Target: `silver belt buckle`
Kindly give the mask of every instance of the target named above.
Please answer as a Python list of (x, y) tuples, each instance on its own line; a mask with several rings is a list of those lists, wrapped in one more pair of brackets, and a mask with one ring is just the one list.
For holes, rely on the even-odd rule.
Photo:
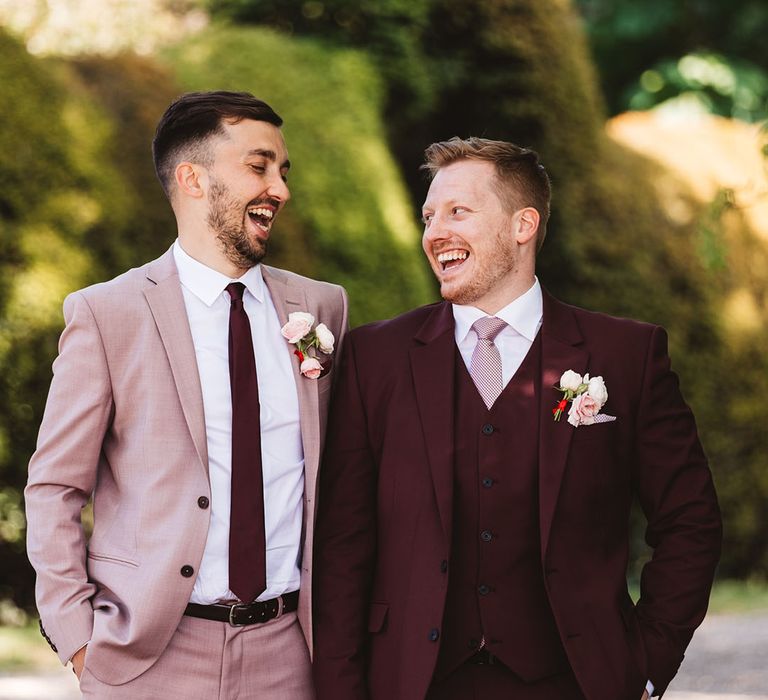
[(283, 596), (281, 595), (277, 597), (278, 604), (278, 608), (277, 613), (274, 619), (278, 619), (282, 616), (284, 609), (284, 605)]
[(247, 607), (247, 605), (242, 603), (237, 603), (230, 606), (229, 613), (229, 624), (234, 627), (240, 626), (244, 626), (249, 623), (239, 623), (235, 622), (234, 617), (235, 609), (239, 607), (242, 608)]

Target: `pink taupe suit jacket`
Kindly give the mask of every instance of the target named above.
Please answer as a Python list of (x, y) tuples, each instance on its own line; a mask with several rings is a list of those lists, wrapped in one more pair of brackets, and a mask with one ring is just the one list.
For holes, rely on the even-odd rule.
[[(28, 517), (28, 555), (37, 572), (36, 594), (43, 632), (64, 663), (88, 642), (88, 669), (105, 684), (122, 684), (138, 676), (158, 659), (174, 632), (188, 603), (204, 550), (211, 510), (197, 505), (201, 497), (211, 498), (202, 396), (195, 353), (176, 266), (170, 249), (160, 258), (109, 281), (69, 295), (64, 304), (66, 325), (53, 369), (54, 375), (25, 494)], [(317, 470), (324, 438), (332, 370), (314, 381), (300, 376), (297, 359), (292, 357), (300, 408), (300, 422), (305, 460), (304, 533), (299, 619), (311, 652), (311, 568)], [(347, 299), (343, 288), (263, 265), (263, 276), (282, 324), (293, 311), (308, 311), (335, 333), (337, 353), (347, 326)], [(93, 493), (94, 529), (87, 545), (79, 514)]]

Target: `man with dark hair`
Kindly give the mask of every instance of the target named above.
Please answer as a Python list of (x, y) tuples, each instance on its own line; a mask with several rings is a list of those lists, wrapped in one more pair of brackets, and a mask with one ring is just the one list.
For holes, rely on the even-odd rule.
[[(29, 558), (37, 572), (37, 598), (42, 632), (64, 663), (71, 660), (85, 698), (209, 700), (215, 698), (311, 700), (311, 570), (316, 478), (326, 419), (335, 339), (337, 350), (347, 327), (347, 299), (342, 288), (262, 265), (275, 218), (291, 196), (286, 183), (289, 163), (277, 113), (247, 92), (186, 93), (169, 107), (159, 123), (153, 145), (156, 170), (177, 219), (179, 237), (162, 257), (112, 280), (71, 294), (63, 304), (66, 321), (36, 452), (31, 459), (26, 496)], [(94, 529), (87, 544), (79, 513), (92, 496)]]
[[(549, 215), (550, 183), (536, 153), (505, 142), (474, 138), (435, 143), (426, 150), (426, 169), (433, 178), (423, 208), (423, 247), (446, 301), (355, 330), (347, 336), (329, 422), (315, 544), (315, 678), (318, 700), (638, 700), (663, 692), (675, 674), (694, 630), (703, 619), (720, 548), (721, 522), (713, 484), (691, 412), (682, 399), (668, 356), (665, 332), (659, 327), (566, 306), (542, 290), (535, 275), (535, 261)], [(635, 605), (627, 592), (628, 520), (635, 495), (648, 521), (646, 539), (655, 552), (643, 570), (640, 601)]]

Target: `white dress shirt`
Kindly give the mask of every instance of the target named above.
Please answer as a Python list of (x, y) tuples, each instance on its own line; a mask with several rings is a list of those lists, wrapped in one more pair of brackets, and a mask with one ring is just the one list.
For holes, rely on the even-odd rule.
[[(535, 277), (532, 287), (522, 295), (500, 310), (494, 316), (505, 321), (507, 325), (496, 337), (494, 341), (499, 350), (502, 364), (502, 382), (505, 387), (521, 365), (531, 346), (542, 323), (543, 313), (543, 302), (540, 284)], [(457, 346), (468, 370), (471, 363), (471, 358), (478, 341), (477, 333), (471, 328), (474, 321), (489, 315), (476, 307), (453, 304), (453, 312), (455, 323), (455, 337)]]
[(232, 417), (228, 349), (230, 298), (225, 289), (230, 282), (239, 281), (246, 286), (242, 302), (250, 322), (258, 377), (265, 515), (267, 587), (257, 600), (266, 600), (299, 588), (304, 479), (304, 459), (300, 428), (298, 396), (290, 356), (280, 332), (281, 325), (259, 266), (253, 267), (238, 280), (233, 280), (190, 257), (176, 240), (173, 249), (194, 345), (203, 396), (211, 492), (211, 518), (205, 549), (190, 601), (205, 604), (237, 599), (228, 586), (231, 473), (231, 425)]

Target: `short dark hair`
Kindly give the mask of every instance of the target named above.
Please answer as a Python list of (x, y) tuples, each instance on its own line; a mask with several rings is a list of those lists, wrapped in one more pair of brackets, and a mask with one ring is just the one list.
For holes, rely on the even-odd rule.
[(207, 143), (211, 136), (224, 134), (222, 122), (237, 123), (245, 119), (268, 122), (279, 128), (284, 121), (269, 105), (247, 92), (211, 91), (207, 92), (192, 92), (181, 95), (169, 106), (158, 123), (152, 145), (153, 157), (156, 173), (165, 192), (170, 200), (174, 176), (174, 169), (180, 160), (188, 160), (210, 166), (213, 158)]
[(551, 186), (549, 177), (536, 151), (518, 146), (510, 142), (473, 137), (466, 139), (454, 137), (446, 141), (433, 143), (425, 151), (425, 162), (421, 167), (432, 179), (440, 169), (460, 160), (480, 160), (492, 163), (495, 167), (496, 175), (494, 186), (501, 200), (510, 212), (530, 205), (537, 210), (540, 216), (540, 223), (537, 233), (536, 247), (539, 251), (546, 235), (546, 227), (550, 212)]

